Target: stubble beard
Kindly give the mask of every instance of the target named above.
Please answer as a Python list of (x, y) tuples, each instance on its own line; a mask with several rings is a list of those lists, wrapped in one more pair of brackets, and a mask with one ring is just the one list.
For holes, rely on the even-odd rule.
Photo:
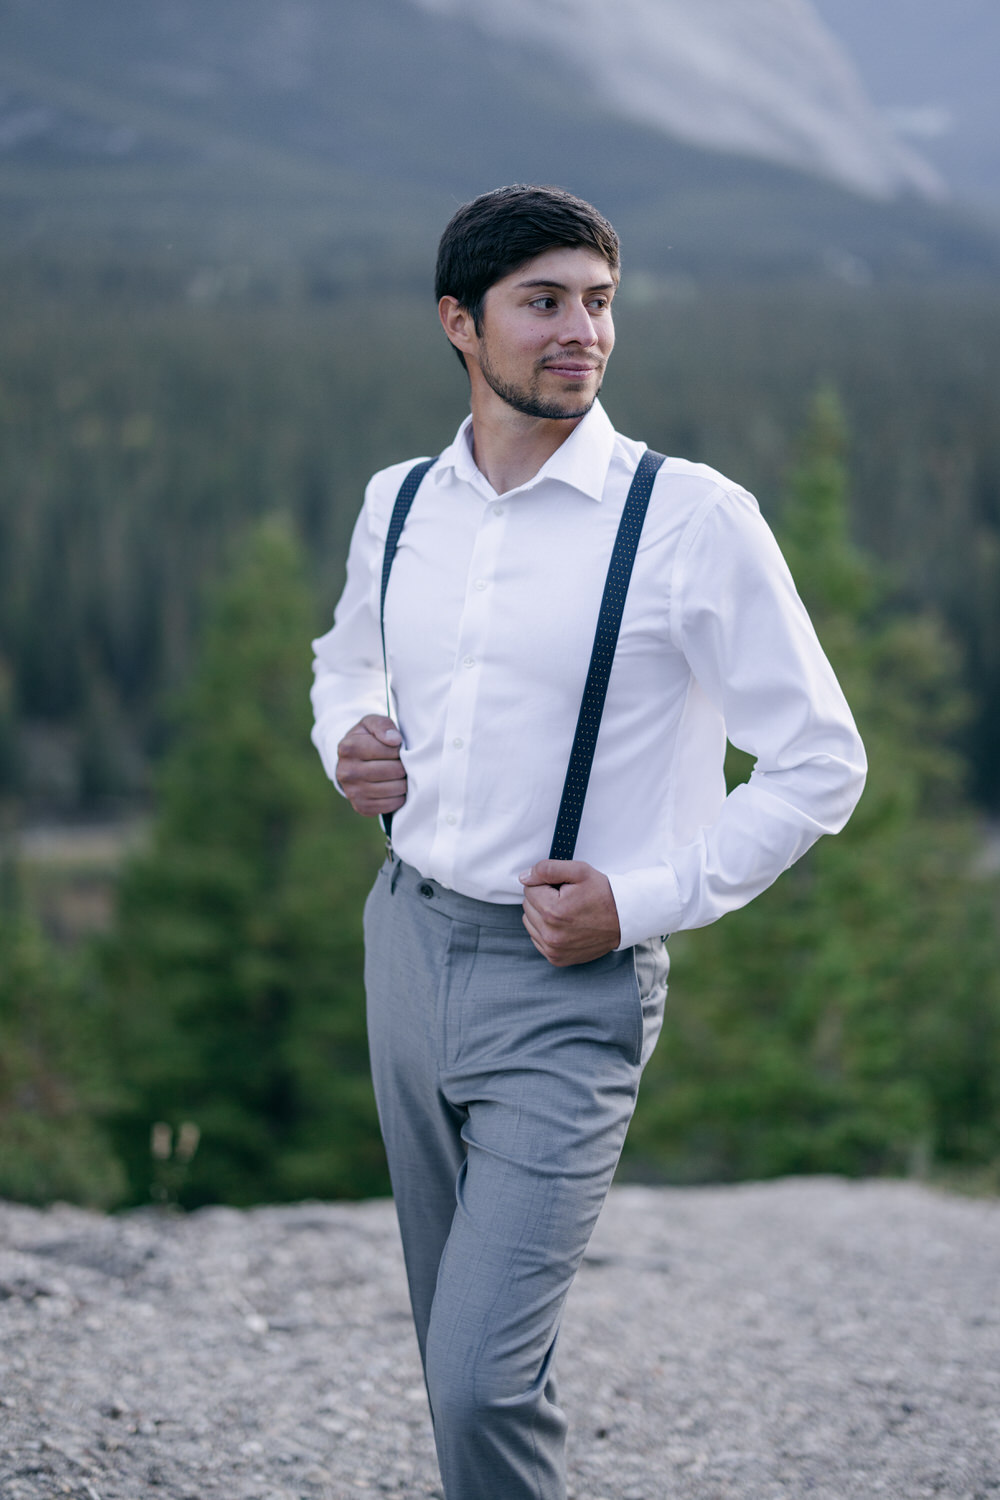
[[(527, 386), (518, 386), (504, 380), (492, 367), (485, 347), (481, 344), (479, 354), (479, 367), (484, 379), (496, 395), (515, 410), (527, 416), (544, 420), (574, 420), (585, 416), (592, 407), (600, 391), (602, 382), (600, 377), (592, 395), (588, 398), (581, 398), (581, 403), (569, 410), (561, 403), (543, 396), (539, 388), (539, 378), (537, 373)], [(567, 399), (572, 395), (567, 392)]]

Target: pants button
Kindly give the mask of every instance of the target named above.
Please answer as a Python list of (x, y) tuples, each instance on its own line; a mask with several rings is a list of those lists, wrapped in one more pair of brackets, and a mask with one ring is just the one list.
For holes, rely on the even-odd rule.
[(426, 883), (422, 883), (418, 888), (419, 893), (422, 897), (427, 898), (433, 897), (434, 893), (433, 887)]

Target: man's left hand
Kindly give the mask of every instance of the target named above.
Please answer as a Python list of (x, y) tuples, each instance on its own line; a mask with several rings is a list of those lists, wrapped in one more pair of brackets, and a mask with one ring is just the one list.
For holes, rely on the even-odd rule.
[(620, 923), (608, 876), (585, 862), (544, 859), (518, 877), (524, 886), (523, 921), (536, 948), (553, 966), (562, 967), (588, 962), (617, 948), (621, 939)]

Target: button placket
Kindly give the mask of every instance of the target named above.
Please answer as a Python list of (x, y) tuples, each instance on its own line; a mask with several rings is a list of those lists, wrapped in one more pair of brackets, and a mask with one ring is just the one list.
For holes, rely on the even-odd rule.
[(442, 869), (452, 867), (464, 814), (470, 746), (474, 746), (473, 727), (479, 680), (487, 648), (492, 598), (490, 583), (494, 575), (505, 528), (503, 505), (485, 504), (468, 565), (466, 592), (459, 624), (454, 668), (448, 695), (439, 786), (439, 808), (432, 853)]

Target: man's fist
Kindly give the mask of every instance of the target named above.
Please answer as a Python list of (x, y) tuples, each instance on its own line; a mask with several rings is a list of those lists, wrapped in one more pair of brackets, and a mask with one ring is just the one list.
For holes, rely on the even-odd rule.
[(354, 810), (367, 817), (394, 813), (404, 804), (407, 788), (406, 775), (400, 759), (402, 736), (391, 719), (383, 715), (369, 714), (350, 729), (339, 744), (336, 779)]
[(523, 921), (537, 950), (555, 966), (562, 967), (591, 961), (617, 948), (621, 940), (620, 924), (608, 876), (583, 861), (561, 861), (544, 859), (518, 877), (524, 887)]

